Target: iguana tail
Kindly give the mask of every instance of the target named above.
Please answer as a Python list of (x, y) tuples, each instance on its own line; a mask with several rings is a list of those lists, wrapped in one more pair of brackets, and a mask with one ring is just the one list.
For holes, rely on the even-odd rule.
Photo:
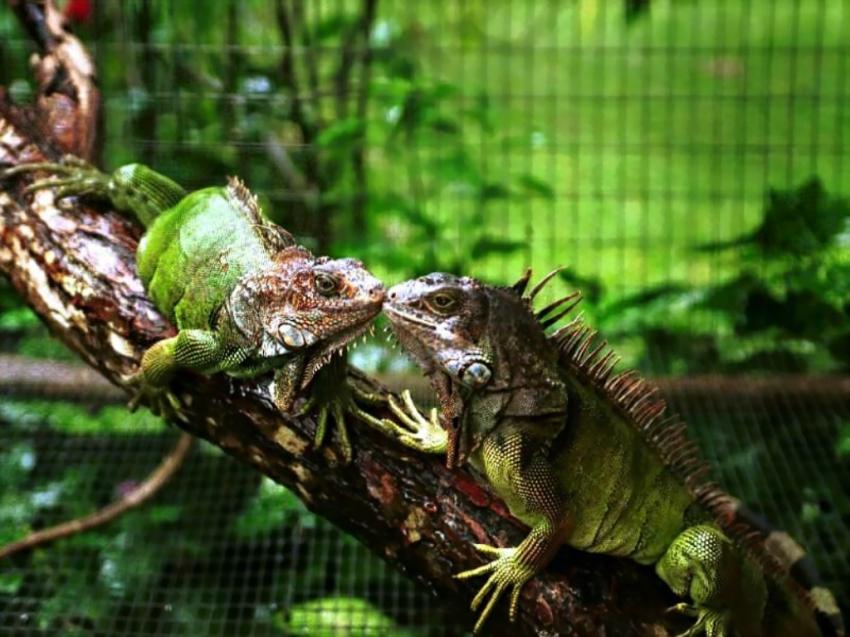
[(107, 184), (108, 191), (104, 194), (109, 197), (116, 207), (132, 212), (138, 220), (147, 228), (162, 212), (175, 206), (188, 192), (170, 178), (156, 172), (142, 164), (128, 164), (116, 169), (109, 178)]
[(767, 554), (775, 564), (780, 573), (787, 575), (801, 590), (797, 591), (806, 597), (813, 612), (820, 631), (824, 637), (845, 637), (844, 622), (836, 600), (831, 591), (823, 585), (813, 560), (799, 544), (788, 534), (775, 528), (762, 516), (748, 508), (739, 501), (730, 497), (728, 501), (730, 521), (727, 528), (737, 529), (740, 535), (747, 538), (747, 544), (755, 544), (758, 552)]

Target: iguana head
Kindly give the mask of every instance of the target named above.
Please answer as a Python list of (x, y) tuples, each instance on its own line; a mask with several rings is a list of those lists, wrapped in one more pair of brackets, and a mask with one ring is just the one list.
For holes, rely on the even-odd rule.
[(441, 273), (434, 273), (396, 286), (390, 289), (386, 313), (402, 346), (427, 373), (438, 370), (447, 374), (454, 380), (472, 389), (483, 387), (491, 380), (493, 361), (484, 341), (490, 301), (483, 286), (474, 279)]
[(440, 273), (434, 273), (395, 286), (389, 290), (384, 309), (402, 346), (414, 359), (431, 379), (449, 430), (448, 462), (450, 466), (462, 463), (504, 416), (517, 417), (534, 417), (560, 408), (563, 393), (557, 369), (557, 356), (521, 290), (487, 285), (472, 278)]
[(299, 383), (300, 388), (306, 387), (320, 368), (355, 339), (364, 334), (381, 309), (385, 295), (385, 289), (381, 281), (366, 270), (361, 262), (351, 258), (337, 259), (315, 256), (303, 247), (291, 246), (280, 251), (274, 258), (272, 266), (247, 279), (235, 289), (229, 300), (228, 309), (234, 323), (245, 338), (259, 344), (258, 355), (267, 358), (296, 354), (302, 355), (304, 364)]

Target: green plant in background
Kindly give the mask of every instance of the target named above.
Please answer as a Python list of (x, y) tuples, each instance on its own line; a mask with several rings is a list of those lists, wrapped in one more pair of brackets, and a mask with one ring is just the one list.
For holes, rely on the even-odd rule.
[(644, 363), (662, 372), (751, 371), (784, 371), (850, 370), (850, 201), (828, 194), (819, 179), (813, 178), (795, 189), (768, 191), (762, 221), (754, 230), (732, 240), (701, 246), (698, 251), (726, 251), (736, 273), (732, 278), (712, 285), (663, 284), (607, 305), (602, 316), (610, 334), (641, 337), (652, 360)]

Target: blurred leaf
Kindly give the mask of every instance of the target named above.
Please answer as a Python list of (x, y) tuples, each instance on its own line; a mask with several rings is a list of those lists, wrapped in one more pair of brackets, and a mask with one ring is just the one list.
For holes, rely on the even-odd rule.
[(148, 506), (145, 513), (147, 518), (152, 522), (156, 524), (161, 524), (179, 521), (182, 511), (180, 507), (175, 505), (157, 505), (155, 506)]
[(554, 201), (555, 197), (555, 193), (552, 187), (545, 181), (530, 174), (523, 174), (518, 177), (518, 182), (526, 191), (530, 195), (542, 198), (548, 201)]
[(727, 241), (701, 245), (700, 250), (715, 250), (750, 245), (759, 253), (776, 259), (790, 255), (809, 255), (825, 249), (841, 235), (847, 233), (850, 222), (850, 204), (846, 199), (830, 196), (819, 179), (814, 177), (797, 188), (789, 191), (771, 190), (767, 193), (763, 221), (752, 233)]
[(16, 595), (23, 581), (23, 574), (14, 572), (0, 572), (0, 594), (9, 595)]
[(312, 29), (312, 39), (318, 41), (327, 40), (340, 37), (345, 31), (353, 25), (355, 19), (352, 15), (339, 12), (320, 19)]
[(397, 192), (390, 192), (385, 195), (376, 195), (369, 198), (369, 210), (374, 213), (395, 213), (402, 217), (409, 222), (429, 235), (436, 235), (439, 229), (438, 223), (431, 217), (423, 213), (413, 200)]
[(163, 421), (146, 410), (132, 413), (122, 406), (105, 406), (94, 411), (80, 404), (60, 401), (32, 400), (9, 400), (0, 402), (0, 418), (25, 425), (32, 426), (46, 424), (56, 431), (77, 434), (89, 434), (109, 432), (116, 433), (120, 432), (137, 434), (163, 430)]
[(470, 254), (471, 259), (478, 259), (495, 254), (508, 254), (524, 248), (526, 244), (524, 241), (501, 239), (486, 235), (480, 237), (473, 243)]
[(850, 458), (850, 422), (845, 422), (842, 426), (839, 432), (835, 448), (836, 455), (840, 458)]
[(35, 313), (29, 307), (20, 307), (6, 310), (0, 313), (0, 330), (15, 330), (30, 329), (41, 325), (40, 321)]
[[(644, 309), (649, 306), (655, 306), (662, 305), (666, 309), (669, 305), (681, 302), (683, 298), (693, 295), (693, 290), (683, 284), (673, 283), (664, 283), (643, 289), (633, 294), (624, 296), (610, 303), (605, 306), (603, 316), (608, 317), (615, 317), (630, 309)], [(573, 283), (568, 274), (565, 278), (568, 282)]]
[(583, 276), (576, 272), (574, 268), (570, 267), (562, 270), (558, 273), (558, 277), (567, 284), (572, 287), (581, 292), (583, 299), (590, 303), (595, 305), (601, 300), (604, 289), (604, 285), (598, 277)]
[(460, 127), (458, 123), (455, 119), (438, 114), (428, 119), (428, 125), (434, 132), (444, 134), (456, 134), (460, 132)]
[(364, 123), (360, 118), (351, 117), (336, 121), (322, 130), (319, 134), (316, 140), (316, 144), (321, 148), (341, 147), (348, 148), (353, 144), (361, 142), (365, 128)]
[(650, 9), (650, 0), (623, 0), (625, 9), (624, 13), (627, 24), (632, 24), (640, 18), (648, 14)]
[(489, 97), (486, 93), (479, 93), (476, 97), (474, 106), (465, 110), (464, 113), (481, 127), (482, 131), (486, 133), (491, 133), (495, 131), (497, 127), (498, 119), (496, 112)]
[(479, 190), (478, 195), (479, 200), (483, 203), (485, 203), (496, 200), (502, 200), (509, 199), (512, 195), (511, 191), (503, 184), (493, 182), (482, 184)]
[(16, 354), (31, 358), (70, 361), (79, 361), (79, 357), (57, 338), (49, 333), (43, 326), (39, 325), (36, 329), (29, 331), (17, 342)]
[(483, 179), (478, 166), (472, 159), (466, 149), (461, 146), (455, 146), (447, 149), (432, 159), (427, 165), (429, 169), (429, 174), (438, 179), (444, 180), (447, 185), (456, 184), (463, 184), (468, 187), (470, 194), (480, 192)]
[(234, 530), (237, 536), (247, 539), (255, 539), (259, 536), (272, 530), (280, 528), (289, 517), (296, 514), (300, 519), (309, 520), (313, 516), (292, 492), (274, 482), (267, 477), (263, 477), (255, 495), (249, 502), (246, 508), (234, 521)]
[(294, 605), (281, 616), (279, 626), (286, 635), (309, 635), (313, 637), (410, 637), (413, 633), (399, 628), (394, 621), (366, 600), (350, 597), (326, 597)]

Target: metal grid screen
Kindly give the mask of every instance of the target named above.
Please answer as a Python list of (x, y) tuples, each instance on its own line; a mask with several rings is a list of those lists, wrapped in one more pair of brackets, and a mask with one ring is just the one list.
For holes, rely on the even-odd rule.
[[(542, 271), (568, 263), (572, 278), (558, 281), (552, 294), (578, 284), (615, 300), (660, 284), (711, 285), (735, 275), (738, 266), (725, 249), (693, 250), (696, 245), (719, 245), (757, 227), (769, 188), (791, 189), (816, 175), (833, 196), (850, 195), (847, 60), (850, 49), (850, 10), (842, 0), (607, 1), (541, 2), (522, 0), (453, 2), (232, 0), (213, 3), (141, 0), (130, 2), (67, 3), (91, 12), (72, 15), (100, 70), (107, 127), (103, 162), (111, 168), (138, 159), (195, 188), (238, 174), (260, 195), (268, 213), (318, 250), (358, 256), (388, 282), (436, 269), (457, 270), (508, 283), (529, 264)], [(464, 635), (440, 610), (440, 602), (303, 508), (288, 494), (203, 444), (154, 503), (102, 529), (15, 559), (0, 571), (0, 635)], [(672, 393), (723, 485), (809, 546), (826, 580), (844, 600), (848, 594), (850, 515), (847, 481), (850, 406), (845, 383), (807, 384), (804, 389), (714, 376), (716, 384)], [(8, 398), (0, 400), (0, 506), (3, 541), (102, 506), (156, 464), (175, 438), (152, 418), (126, 416), (123, 410)], [(29, 47), (5, 10), (0, 12), (0, 80), (19, 99), (30, 93), (25, 65)], [(675, 372), (665, 360), (666, 345), (642, 348), (624, 331), (618, 345), (646, 371)], [(56, 354), (36, 327), (26, 327), (5, 340), (5, 350)], [(374, 347), (358, 353), (357, 363), (391, 372), (401, 364)], [(684, 319), (696, 329), (719, 329), (716, 318), (693, 314)], [(590, 296), (590, 318), (607, 316)]]

